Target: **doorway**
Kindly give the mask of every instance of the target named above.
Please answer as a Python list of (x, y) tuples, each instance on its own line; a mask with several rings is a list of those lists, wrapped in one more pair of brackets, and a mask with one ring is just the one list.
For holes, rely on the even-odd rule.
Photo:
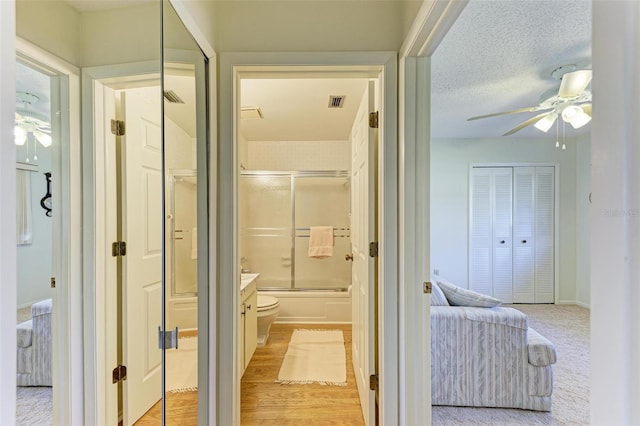
[[(75, 297), (81, 290), (80, 267), (80, 205), (79, 164), (79, 133), (78, 118), (75, 114), (79, 109), (79, 70), (73, 66), (24, 40), (16, 38), (17, 71), (16, 80), (16, 125), (21, 131), (16, 133), (16, 169), (22, 176), (18, 190), (22, 222), (18, 252), (18, 308), (22, 308), (23, 317), (17, 322), (29, 325), (22, 328), (23, 338), (31, 337), (31, 345), (24, 339), (19, 338), (18, 353), (32, 352), (26, 357), (19, 356), (25, 364), (31, 358), (32, 366), (28, 372), (18, 370), (18, 384), (23, 386), (18, 394), (27, 398), (18, 398), (18, 422), (41, 420), (58, 423), (74, 423), (79, 421), (82, 408), (73, 398), (80, 390), (82, 383), (82, 372), (69, 368), (80, 359), (82, 322), (75, 320), (81, 317), (82, 308)], [(41, 404), (42, 409), (33, 409), (35, 400)]]
[[(232, 272), (235, 278), (244, 270), (263, 274), (266, 279), (263, 288), (258, 277), (258, 289), (266, 292), (278, 289), (277, 298), (296, 299), (290, 306), (281, 307), (281, 321), (294, 322), (301, 319), (306, 323), (313, 322), (302, 313), (293, 313), (297, 305), (310, 307), (314, 303), (324, 303), (319, 300), (311, 302), (299, 289), (312, 290), (304, 278), (309, 261), (305, 255), (312, 223), (305, 222), (303, 211), (316, 203), (306, 186), (331, 188), (328, 180), (339, 178), (338, 173), (345, 172), (346, 179), (348, 214), (345, 225), (328, 224), (333, 228), (336, 248), (344, 241), (349, 249), (345, 261), (354, 263), (354, 277), (349, 276), (353, 290), (349, 291), (353, 325), (352, 351), (358, 391), (366, 424), (374, 424), (377, 416), (375, 394), (369, 387), (370, 376), (376, 377), (377, 338), (376, 275), (377, 271), (375, 255), (370, 256), (370, 243), (378, 242), (376, 220), (379, 209), (375, 193), (380, 165), (376, 156), (377, 147), (383, 143), (375, 129), (369, 130), (369, 114), (381, 109), (383, 88), (380, 68), (352, 67), (326, 67), (301, 72), (286, 66), (244, 67), (238, 75), (235, 103), (238, 115), (235, 176), (238, 181), (239, 195), (235, 195), (238, 204), (234, 214), (238, 238), (235, 243), (238, 269)], [(297, 201), (291, 214), (273, 216), (289, 222), (282, 230), (283, 249), (291, 255), (276, 253), (276, 243), (266, 245), (272, 248), (268, 253), (279, 258), (268, 263), (254, 247), (259, 237), (276, 237), (273, 226), (247, 228), (252, 213), (264, 220), (268, 208), (248, 209), (252, 205), (246, 194), (252, 193), (262, 200), (270, 191), (251, 191), (251, 180), (263, 184), (264, 178), (286, 180), (282, 187), (289, 194), (283, 202), (274, 206), (290, 205), (289, 198)], [(311, 115), (311, 120), (298, 116), (307, 106), (279, 96), (302, 92), (325, 109), (343, 101), (351, 103), (352, 112), (347, 127), (346, 143), (335, 137), (323, 137), (322, 127), (340, 128), (337, 112), (333, 117), (335, 122), (322, 122), (319, 111)], [(326, 84), (337, 86), (346, 82), (357, 85), (356, 94), (344, 96), (347, 88), (326, 90), (319, 94), (310, 87)], [(269, 125), (263, 114), (272, 118), (276, 128), (284, 130), (279, 136), (267, 129)], [(278, 124), (278, 111), (269, 108), (273, 103), (289, 111)], [(275, 270), (282, 272), (286, 278), (283, 292), (282, 280), (270, 280)], [(314, 129), (305, 136), (291, 136), (305, 126)], [(316, 173), (328, 173), (334, 176), (305, 176), (312, 170)], [(236, 365), (237, 384), (245, 368)], [(254, 113), (255, 119), (242, 119), (250, 112)], [(258, 230), (270, 230), (270, 234), (260, 235)], [(296, 155), (308, 163), (302, 166)], [(335, 290), (323, 283), (323, 290)], [(241, 341), (235, 351), (245, 346)], [(297, 203), (298, 198), (303, 198), (307, 202)], [(326, 221), (332, 216), (320, 215)], [(346, 155), (339, 154), (346, 146)], [(364, 161), (364, 171), (358, 161)], [(317, 278), (323, 274), (311, 274)], [(240, 329), (236, 335), (243, 336)], [(335, 166), (345, 161), (342, 167)]]

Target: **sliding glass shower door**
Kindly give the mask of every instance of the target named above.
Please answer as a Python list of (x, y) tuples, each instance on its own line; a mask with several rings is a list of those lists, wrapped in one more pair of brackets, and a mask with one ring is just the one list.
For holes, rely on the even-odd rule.
[[(294, 275), (295, 289), (313, 289), (317, 290), (347, 288), (351, 278), (351, 262), (345, 260), (345, 255), (351, 253), (351, 247), (349, 235), (349, 226), (350, 186), (348, 177), (329, 177), (299, 176), (294, 179), (295, 195), (295, 254)], [(334, 242), (333, 255), (324, 259), (313, 258), (308, 255), (310, 229), (314, 226), (332, 226), (334, 230)]]
[(241, 271), (246, 272), (260, 272), (260, 282), (274, 288), (287, 289), (291, 287), (292, 253), (291, 241), (293, 217), (291, 209), (293, 193), (290, 175), (278, 175), (256, 174), (240, 178), (240, 223)]
[[(351, 253), (349, 224), (350, 220), (350, 185), (348, 172), (342, 171), (312, 172), (286, 172), (246, 171), (240, 175), (240, 193), (239, 204), (241, 269), (245, 272), (260, 273), (259, 287), (264, 290), (348, 290), (351, 278), (351, 262), (344, 258)], [(323, 259), (309, 257), (310, 228), (315, 226), (332, 226), (334, 231), (333, 255)]]

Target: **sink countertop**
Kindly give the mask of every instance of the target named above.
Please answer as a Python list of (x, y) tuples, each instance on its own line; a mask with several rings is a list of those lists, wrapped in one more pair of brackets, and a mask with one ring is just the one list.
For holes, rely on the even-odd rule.
[(241, 286), (240, 291), (242, 291), (256, 279), (261, 274), (257, 273), (242, 273), (241, 276)]

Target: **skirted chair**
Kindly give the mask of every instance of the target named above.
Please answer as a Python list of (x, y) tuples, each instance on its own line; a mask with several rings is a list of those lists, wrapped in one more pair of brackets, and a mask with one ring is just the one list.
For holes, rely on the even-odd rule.
[(52, 386), (52, 303), (51, 298), (32, 304), (31, 309), (31, 319), (21, 323), (17, 326), (17, 386)]

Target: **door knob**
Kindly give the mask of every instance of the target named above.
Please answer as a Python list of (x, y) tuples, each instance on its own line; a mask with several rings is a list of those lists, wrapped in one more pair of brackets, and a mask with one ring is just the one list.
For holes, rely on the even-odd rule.
[(525, 244), (527, 243), (527, 240), (522, 240), (522, 243)]
[(346, 254), (345, 257), (345, 261), (353, 261), (353, 255), (351, 254)]
[(505, 240), (501, 240), (500, 243), (501, 244), (505, 244)]

